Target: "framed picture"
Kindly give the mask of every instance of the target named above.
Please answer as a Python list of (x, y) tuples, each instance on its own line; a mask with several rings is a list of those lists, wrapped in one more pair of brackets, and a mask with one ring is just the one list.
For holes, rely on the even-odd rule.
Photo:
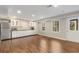
[(71, 20), (70, 21), (70, 30), (75, 31), (79, 30), (78, 29), (78, 19), (73, 19)]

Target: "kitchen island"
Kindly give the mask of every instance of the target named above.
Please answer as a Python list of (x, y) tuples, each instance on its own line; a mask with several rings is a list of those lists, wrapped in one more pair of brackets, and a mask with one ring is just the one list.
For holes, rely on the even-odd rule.
[(37, 32), (36, 30), (22, 30), (24, 31), (21, 30), (19, 31), (12, 31), (12, 38), (16, 38), (26, 36), (30, 35), (34, 35), (38, 33)]

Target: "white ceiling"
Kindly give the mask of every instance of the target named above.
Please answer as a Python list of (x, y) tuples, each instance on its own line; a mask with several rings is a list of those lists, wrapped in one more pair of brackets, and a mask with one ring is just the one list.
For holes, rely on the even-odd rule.
[[(2, 6), (1, 4), (0, 9), (0, 14), (3, 15), (16, 16), (24, 18), (27, 18), (33, 20), (38, 20), (43, 17), (44, 18), (50, 17), (51, 16), (55, 16), (66, 13), (78, 11), (79, 9), (79, 5), (60, 5), (57, 7), (51, 6), (53, 7), (48, 8), (47, 5), (10, 5), (4, 6), (6, 5)], [(21, 14), (18, 14), (17, 11), (20, 10), (21, 12)], [(31, 16), (34, 15), (36, 16)]]

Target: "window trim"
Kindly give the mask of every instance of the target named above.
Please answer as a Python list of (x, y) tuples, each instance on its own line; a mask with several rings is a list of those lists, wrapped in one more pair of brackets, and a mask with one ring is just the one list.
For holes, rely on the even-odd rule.
[[(51, 28), (52, 26), (52, 31), (56, 33), (59, 33), (60, 31), (60, 20), (52, 20), (51, 23), (52, 23), (51, 26), (52, 24)], [(59, 22), (59, 26), (58, 31), (54, 31), (53, 28), (53, 23), (56, 21), (57, 21)]]

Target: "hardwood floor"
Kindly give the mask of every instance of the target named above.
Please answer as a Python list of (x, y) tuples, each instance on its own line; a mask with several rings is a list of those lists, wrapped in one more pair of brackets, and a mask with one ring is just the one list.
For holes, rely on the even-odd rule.
[(39, 35), (33, 35), (35, 36), (31, 36), (20, 38), (9, 40), (4, 41), (0, 42), (0, 52), (3, 53), (45, 53), (58, 52), (64, 52), (62, 53), (71, 52), (79, 52), (79, 43), (76, 43), (62, 40), (53, 38), (51, 38)]

